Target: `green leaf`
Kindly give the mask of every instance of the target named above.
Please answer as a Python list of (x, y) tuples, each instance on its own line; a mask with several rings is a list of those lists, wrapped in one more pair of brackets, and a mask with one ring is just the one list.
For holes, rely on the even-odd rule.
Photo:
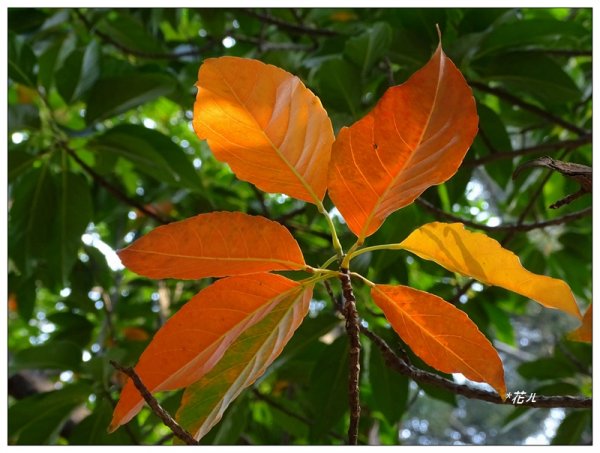
[(92, 200), (89, 186), (84, 177), (80, 175), (64, 171), (57, 178), (58, 196), (57, 203), (58, 203), (53, 224), (54, 238), (50, 245), (50, 252), (56, 260), (56, 264), (51, 270), (57, 281), (61, 282), (64, 287), (68, 286), (68, 278), (77, 258), (77, 252), (81, 244), (81, 237), (92, 218)]
[(133, 73), (133, 74), (109, 77), (98, 80), (91, 89), (87, 101), (86, 123), (91, 124), (106, 119), (165, 95), (169, 94), (175, 89), (176, 83), (172, 77), (158, 73)]
[(580, 47), (578, 44), (585, 38), (588, 33), (582, 26), (574, 21), (564, 21), (548, 19), (529, 19), (506, 23), (493, 27), (483, 41), (478, 53), (480, 56), (510, 49), (518, 49), (534, 47), (541, 48), (549, 48), (556, 47), (560, 48), (561, 44), (565, 47), (573, 46)]
[(32, 168), (33, 164), (37, 159), (38, 157), (27, 152), (17, 147), (8, 150), (8, 181), (12, 183), (16, 178)]
[(32, 87), (36, 86), (35, 81), (34, 70), (36, 62), (36, 57), (31, 48), (24, 40), (13, 33), (9, 31), (8, 42), (8, 77), (15, 82)]
[(261, 321), (244, 332), (230, 347), (214, 368), (200, 380), (187, 388), (182, 398), (182, 403), (176, 415), (177, 421), (197, 439), (201, 439), (220, 419), (230, 402), (264, 373), (266, 369), (280, 353), (304, 318), (308, 310), (312, 292), (312, 287), (294, 292), (279, 302), (277, 308), (271, 312)]
[(521, 91), (529, 94), (543, 102), (551, 105), (578, 101), (581, 97), (581, 93), (575, 83), (553, 59), (541, 53), (532, 52), (509, 53), (479, 60), (473, 63), (473, 69), (479, 72), (484, 79), (502, 83), (510, 91)]
[(57, 193), (55, 184), (52, 178), (47, 165), (43, 167), (32, 171), (23, 176), (13, 188), (13, 204), (9, 213), (9, 231), (11, 239), (8, 244), (13, 247), (10, 255), (21, 269), (21, 271), (27, 273), (31, 271), (32, 261), (37, 258), (45, 258), (49, 246), (53, 241), (53, 230), (52, 226), (55, 222)]
[(100, 73), (100, 61), (101, 55), (99, 46), (96, 40), (92, 40), (85, 50), (75, 50), (68, 56), (63, 64), (56, 73), (56, 86), (59, 93), (67, 104), (71, 104), (76, 101), (81, 99), (95, 83)]
[(345, 55), (354, 63), (361, 68), (361, 73), (364, 78), (373, 66), (385, 53), (391, 44), (392, 38), (392, 29), (386, 22), (379, 22), (372, 25), (370, 29), (356, 37), (349, 39), (346, 44), (344, 51)]
[(121, 10), (118, 14), (104, 17), (97, 25), (99, 30), (110, 37), (125, 48), (144, 53), (155, 53), (164, 51), (162, 44), (151, 34), (148, 31), (140, 21), (128, 14), (125, 10)]
[(509, 345), (515, 346), (515, 338), (513, 326), (511, 324), (509, 315), (495, 303), (485, 302), (480, 304), (487, 315), (493, 326), (495, 334), (495, 338)]
[(240, 436), (246, 428), (249, 418), (249, 413), (248, 398), (243, 394), (231, 404), (225, 412), (221, 420), (211, 431), (208, 435), (201, 439), (201, 444), (206, 445), (236, 445)]
[(551, 445), (581, 445), (582, 441), (581, 437), (586, 427), (591, 426), (591, 410), (576, 410), (567, 415), (558, 428), (556, 434), (552, 440)]
[(372, 348), (370, 353), (369, 370), (369, 379), (371, 387), (374, 404), (372, 410), (381, 412), (385, 417), (390, 425), (393, 425), (400, 420), (405, 410), (409, 391), (409, 382), (408, 378), (390, 369), (386, 364), (379, 350)]
[(67, 385), (63, 389), (34, 395), (18, 401), (8, 409), (8, 436), (10, 444), (25, 445), (47, 445), (54, 444), (62, 427), (74, 409), (85, 402), (90, 392), (89, 388), (86, 384), (79, 383)]
[(38, 108), (32, 104), (8, 104), (8, 131), (10, 132), (15, 131), (39, 129), (41, 125)]
[(315, 443), (322, 439), (340, 420), (348, 408), (348, 376), (349, 364), (348, 357), (349, 347), (347, 337), (344, 334), (323, 350), (322, 354), (318, 357), (310, 379), (309, 392), (306, 397), (312, 411), (312, 422), (309, 438), (311, 443)]
[(12, 357), (9, 368), (12, 373), (26, 369), (50, 369), (63, 371), (64, 370), (78, 370), (82, 360), (82, 352), (81, 348), (71, 341), (49, 341), (42, 345), (32, 347), (18, 351)]
[(127, 159), (136, 164), (139, 169), (160, 181), (164, 181), (166, 176), (167, 181), (179, 186), (183, 186), (198, 192), (204, 190), (197, 172), (183, 150), (168, 137), (157, 130), (149, 129), (139, 125), (120, 125), (111, 129), (103, 135), (90, 143), (92, 148), (99, 147), (99, 151), (106, 151)]
[(528, 379), (547, 380), (565, 378), (573, 375), (575, 371), (572, 364), (565, 359), (553, 357), (547, 357), (521, 364), (517, 369), (518, 373), (522, 376)]
[(57, 330), (51, 334), (51, 341), (54, 343), (62, 340), (75, 343), (81, 347), (85, 347), (90, 341), (95, 324), (88, 320), (85, 316), (71, 312), (56, 312), (51, 314), (47, 315), (47, 320), (56, 325)]
[(110, 422), (112, 414), (112, 405), (104, 398), (97, 402), (93, 412), (75, 426), (69, 438), (69, 445), (128, 445), (132, 444), (132, 440), (127, 434), (124, 429), (114, 433), (108, 434), (106, 428)]
[(338, 57), (327, 60), (320, 65), (314, 76), (319, 88), (319, 96), (327, 107), (331, 107), (345, 112), (349, 110), (353, 117), (357, 119), (361, 105), (361, 79), (360, 74), (356, 67), (344, 59)]

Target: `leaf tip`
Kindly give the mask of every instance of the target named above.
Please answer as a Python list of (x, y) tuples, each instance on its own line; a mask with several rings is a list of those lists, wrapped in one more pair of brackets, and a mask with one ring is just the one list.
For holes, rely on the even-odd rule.
[(438, 23), (435, 24), (435, 25), (438, 36), (439, 42), (439, 46), (441, 46), (442, 40), (442, 35), (441, 30)]

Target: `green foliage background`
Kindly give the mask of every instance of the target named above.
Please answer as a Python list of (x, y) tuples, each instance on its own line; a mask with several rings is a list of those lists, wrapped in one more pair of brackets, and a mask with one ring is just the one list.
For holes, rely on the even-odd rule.
[[(131, 204), (141, 205), (171, 220), (215, 210), (237, 210), (282, 220), (300, 242), (308, 263), (320, 264), (331, 255), (326, 226), (314, 207), (278, 194), (262, 194), (232, 174), (191, 131), (191, 122), (197, 72), (203, 58), (227, 55), (257, 58), (298, 75), (321, 99), (337, 130), (366, 114), (390, 84), (401, 83), (428, 61), (437, 44), (436, 23), (442, 30), (444, 48), (475, 89), (481, 129), (459, 172), (448, 183), (430, 189), (421, 197), (437, 209), (488, 226), (549, 220), (591, 206), (590, 195), (556, 211), (547, 206), (578, 189), (575, 182), (543, 169), (527, 170), (514, 181), (510, 178), (517, 165), (545, 153), (564, 160), (591, 165), (591, 9), (295, 9), (250, 10), (192, 9), (8, 9), (8, 193), (9, 385), (8, 436), (11, 444), (153, 444), (168, 441), (169, 430), (146, 409), (126, 427), (109, 436), (106, 430), (121, 383), (108, 363), (109, 358), (131, 365), (166, 318), (210, 281), (150, 281), (123, 269), (109, 256), (158, 224)], [(316, 288), (311, 314), (273, 367), (256, 385), (244, 392), (203, 442), (221, 444), (340, 444), (347, 428), (346, 340), (324, 289)], [(525, 409), (467, 400), (436, 388), (421, 387), (386, 368), (378, 351), (365, 340), (362, 371), (360, 443), (403, 444), (505, 444), (538, 443), (578, 444), (591, 442), (591, 410)], [(497, 346), (505, 364), (508, 389), (548, 395), (591, 395), (591, 346), (565, 340), (565, 334), (576, 325), (567, 316), (535, 305), (514, 293), (475, 284), (461, 297), (459, 304)], [(565, 279), (584, 309), (591, 301), (592, 224), (589, 216), (566, 224), (513, 234), (506, 243), (531, 271)], [(467, 280), (430, 263), (393, 251), (361, 255), (354, 266), (372, 281), (405, 283), (451, 300)], [(440, 216), (420, 203), (394, 213), (368, 243), (399, 242), (415, 228)], [(358, 310), (367, 323), (395, 348), (403, 347), (363, 288), (357, 286)], [(557, 146), (477, 164), (498, 154), (566, 140), (578, 140), (578, 146)], [(170, 411), (176, 410), (180, 391), (159, 397)], [(491, 91), (495, 88), (538, 108), (537, 113)], [(345, 247), (354, 240), (339, 218), (335, 218)], [(487, 233), (498, 240), (506, 239), (507, 231), (494, 230)]]

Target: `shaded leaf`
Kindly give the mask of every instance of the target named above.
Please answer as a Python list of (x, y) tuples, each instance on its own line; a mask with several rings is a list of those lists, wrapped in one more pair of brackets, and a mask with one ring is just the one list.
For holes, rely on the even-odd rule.
[(104, 17), (97, 25), (98, 29), (126, 48), (136, 51), (150, 53), (163, 51), (162, 43), (147, 31), (147, 26), (129, 15), (125, 10), (121, 9), (118, 14)]
[(328, 106), (338, 109), (343, 112), (349, 112), (353, 117), (357, 117), (361, 107), (361, 96), (362, 92), (361, 87), (362, 84), (359, 72), (356, 67), (344, 59), (335, 57), (337, 58), (331, 58), (323, 62), (316, 71), (314, 76), (324, 102)]
[(515, 254), (504, 248), (495, 240), (481, 233), (476, 233), (466, 230), (463, 224), (432, 222), (421, 227), (409, 235), (399, 246), (425, 259), (433, 261), (451, 271), (474, 278), (488, 285), (499, 286), (530, 298), (549, 308), (559, 309), (580, 319), (581, 317), (577, 304), (569, 287), (564, 281), (531, 273), (521, 266), (519, 259)]
[(297, 243), (287, 229), (278, 223), (259, 216), (252, 216), (237, 212), (212, 212), (158, 227), (118, 253), (124, 265), (135, 272), (150, 278), (169, 278), (196, 279), (210, 276), (215, 277), (276, 270), (295, 270), (304, 269), (305, 265), (302, 253)]
[(101, 399), (96, 405), (92, 413), (75, 426), (69, 438), (69, 445), (128, 445), (132, 443), (131, 439), (124, 431), (110, 434), (106, 432), (106, 427), (111, 420), (112, 407), (106, 399)]
[(264, 373), (266, 369), (279, 355), (307, 314), (312, 294), (312, 285), (298, 287), (296, 291), (290, 292), (279, 303), (264, 319), (247, 330), (231, 345), (223, 357), (214, 368), (199, 381), (187, 388), (183, 396), (181, 405), (177, 413), (177, 421), (199, 441), (221, 418), (228, 406), (245, 389)]
[(389, 214), (411, 203), (428, 187), (444, 182), (456, 172), (476, 134), (478, 120), (473, 96), (461, 73), (444, 53), (440, 45), (430, 61), (405, 83), (388, 89), (373, 111), (348, 128), (341, 129), (333, 146), (329, 175), (329, 195), (344, 217), (350, 229), (362, 240), (376, 231)]
[(528, 379), (546, 380), (550, 380), (563, 378), (567, 378), (574, 375), (575, 371), (572, 364), (568, 360), (557, 357), (544, 357), (533, 361), (520, 364), (517, 369), (518, 373), (522, 376)]
[(60, 68), (56, 72), (56, 87), (61, 96), (68, 105), (82, 98), (88, 91), (96, 81), (100, 73), (100, 59), (101, 57), (100, 48), (96, 40), (92, 40), (85, 50), (74, 50), (66, 59)]
[(375, 303), (379, 306), (394, 329), (413, 351), (417, 355), (428, 364), (445, 373), (461, 373), (471, 380), (490, 384), (504, 398), (506, 391), (502, 362), (492, 345), (465, 313), (435, 295), (404, 286), (377, 285), (372, 288), (371, 293)]
[(582, 442), (581, 437), (586, 427), (591, 425), (591, 410), (575, 410), (566, 416), (558, 428), (554, 437), (551, 442), (551, 445), (580, 445)]
[(327, 167), (334, 138), (331, 123), (319, 100), (298, 78), (279, 68), (254, 60), (231, 57), (204, 60), (198, 75), (198, 92), (194, 108), (194, 130), (201, 139), (206, 139), (216, 158), (229, 164), (238, 178), (252, 183), (262, 190), (268, 192), (279, 192), (309, 202), (319, 204), (325, 193), (327, 181)]
[(36, 57), (30, 46), (20, 37), (9, 31), (8, 38), (8, 77), (15, 82), (28, 86), (35, 87), (35, 81), (34, 70), (36, 62)]
[[(141, 380), (151, 392), (176, 389), (186, 387), (199, 380), (215, 366), (230, 346), (243, 332), (257, 323), (274, 310), (281, 301), (297, 291), (301, 284), (278, 275), (262, 273), (249, 276), (237, 276), (219, 280), (201, 291), (172, 316), (157, 333), (142, 354), (135, 369)], [(136, 415), (145, 403), (130, 379), (122, 390), (109, 430), (113, 431)]]
[(97, 81), (90, 90), (87, 101), (86, 122), (89, 124), (106, 119), (172, 92), (175, 88), (176, 82), (172, 77), (158, 73), (136, 73), (103, 78)]
[(8, 104), (8, 132), (25, 130), (38, 129), (41, 125), (38, 107), (33, 104)]
[(392, 40), (392, 28), (385, 22), (379, 22), (372, 25), (369, 30), (347, 41), (344, 52), (350, 60), (360, 67), (364, 77), (373, 66), (384, 54), (390, 45)]
[(71, 413), (76, 407), (85, 402), (91, 390), (86, 384), (78, 383), (65, 386), (59, 390), (36, 394), (18, 401), (8, 409), (8, 436), (11, 444), (26, 445), (46, 445), (55, 443), (61, 429)]
[(369, 377), (374, 405), (371, 409), (382, 413), (390, 424), (393, 425), (400, 420), (406, 408), (409, 389), (409, 382), (408, 378), (390, 369), (386, 364), (379, 350), (372, 348), (370, 353), (369, 370)]
[(317, 442), (331, 429), (337, 424), (348, 408), (348, 371), (349, 367), (348, 356), (349, 347), (347, 337), (343, 335), (327, 346), (317, 358), (310, 378), (309, 391), (306, 397), (312, 411), (310, 431), (309, 438), (311, 443)]
[(583, 316), (582, 325), (568, 334), (567, 338), (574, 341), (587, 342), (592, 343), (592, 326), (593, 322), (592, 307), (591, 303)]
[(51, 341), (42, 345), (30, 347), (17, 352), (13, 355), (10, 362), (9, 369), (13, 372), (26, 369), (48, 369), (64, 371), (65, 370), (78, 370), (81, 364), (82, 358), (82, 349), (75, 343), (71, 341)]

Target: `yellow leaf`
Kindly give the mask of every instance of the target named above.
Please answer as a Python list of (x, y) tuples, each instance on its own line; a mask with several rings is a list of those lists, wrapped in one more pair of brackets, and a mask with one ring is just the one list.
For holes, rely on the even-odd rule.
[(588, 308), (583, 317), (583, 321), (581, 326), (568, 334), (567, 338), (574, 341), (587, 342), (592, 343), (592, 328), (593, 322), (592, 307), (591, 303)]
[(374, 301), (379, 306), (394, 329), (413, 351), (417, 355), (431, 366), (445, 373), (461, 373), (470, 380), (489, 383), (504, 399), (506, 391), (503, 366), (498, 354), (489, 341), (465, 313), (435, 295), (404, 286), (377, 285), (372, 288), (371, 293)]
[(324, 196), (327, 183), (327, 170), (334, 138), (331, 122), (319, 99), (295, 76), (281, 69), (256, 60), (232, 57), (206, 59), (200, 68), (197, 83), (198, 91), (194, 109), (193, 127), (199, 138), (206, 139), (216, 158), (227, 163), (238, 178), (250, 182), (265, 192), (278, 192), (319, 205)]
[(581, 319), (581, 315), (573, 295), (568, 285), (562, 280), (535, 274), (525, 269), (516, 255), (503, 247), (495, 240), (481, 233), (470, 232), (460, 223), (446, 223), (434, 222), (425, 225), (412, 232), (399, 246), (425, 259), (431, 260), (451, 271), (474, 278), (486, 284), (497, 286), (510, 290), (534, 300), (547, 307), (561, 310)]

